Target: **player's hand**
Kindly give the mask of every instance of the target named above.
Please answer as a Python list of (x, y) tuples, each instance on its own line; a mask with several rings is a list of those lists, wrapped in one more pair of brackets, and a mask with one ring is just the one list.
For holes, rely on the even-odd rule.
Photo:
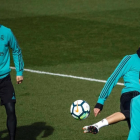
[(23, 76), (16, 76), (16, 78), (17, 84), (21, 84), (23, 80)]
[(100, 113), (100, 109), (98, 108), (94, 108), (93, 111), (94, 111), (94, 115), (95, 117)]

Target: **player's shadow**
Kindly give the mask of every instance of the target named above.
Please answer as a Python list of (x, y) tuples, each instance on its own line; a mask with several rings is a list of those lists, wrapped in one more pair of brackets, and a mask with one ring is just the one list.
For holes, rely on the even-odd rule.
[[(16, 139), (19, 140), (36, 140), (37, 137), (41, 134), (43, 139), (44, 138), (45, 138), (51, 135), (52, 135), (52, 134), (54, 130), (54, 128), (50, 126), (47, 126), (45, 122), (38, 122), (34, 123), (30, 125), (28, 125), (17, 127), (16, 135)], [(0, 140), (9, 140), (8, 131), (6, 130), (2, 131), (0, 131)], [(5, 136), (3, 139), (2, 136), (3, 135)], [(5, 135), (6, 132), (6, 136)]]

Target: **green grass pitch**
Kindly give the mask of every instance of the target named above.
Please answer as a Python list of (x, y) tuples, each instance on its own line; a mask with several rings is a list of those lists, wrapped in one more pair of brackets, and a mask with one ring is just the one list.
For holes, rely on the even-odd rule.
[[(140, 42), (140, 17), (139, 19), (140, 11), (140, 1), (136, 0), (135, 1), (109, 0), (58, 0), (25, 0), (21, 1), (13, 0), (7, 0), (0, 3), (0, 23), (12, 29), (18, 41), (22, 51), (25, 64), (25, 68), (35, 70), (85, 77), (106, 80), (113, 71), (124, 55), (135, 53), (139, 46)], [(13, 84), (15, 88), (17, 101), (16, 106), (16, 110), (18, 122), (17, 127), (17, 140), (87, 140), (91, 139), (104, 140), (126, 140), (129, 132), (126, 122), (121, 122), (117, 124), (109, 126), (100, 130), (99, 134), (95, 135), (89, 134), (84, 134), (82, 130), (83, 126), (92, 124), (119, 110), (119, 105), (120, 93), (123, 86), (116, 85), (106, 102), (103, 110), (99, 116), (95, 118), (93, 115), (93, 109), (104, 83), (94, 82), (83, 80), (56, 76), (39, 74), (24, 71), (24, 81), (21, 85), (17, 85), (15, 79), (15, 71), (12, 69), (11, 74)], [(70, 106), (76, 99), (81, 99), (85, 100), (90, 104), (91, 110), (91, 114), (87, 119), (80, 121), (75, 120), (70, 114)], [(0, 140), (8, 140), (6, 124), (6, 115), (3, 105), (0, 109)], [(11, 66), (14, 66), (13, 61), (11, 61)], [(120, 82), (123, 82), (121, 78)]]

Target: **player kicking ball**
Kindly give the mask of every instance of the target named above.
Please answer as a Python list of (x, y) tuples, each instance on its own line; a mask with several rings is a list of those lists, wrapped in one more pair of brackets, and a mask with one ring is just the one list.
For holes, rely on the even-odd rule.
[(122, 89), (120, 101), (121, 105), (120, 106), (120, 112), (117, 112), (109, 116), (98, 122), (88, 126), (85, 126), (83, 127), (84, 133), (90, 133), (97, 134), (102, 127), (119, 122), (125, 120), (127, 121), (129, 128), (131, 127), (130, 124), (130, 104), (132, 99), (138, 95), (140, 95), (139, 73), (140, 71), (140, 49), (139, 47), (136, 54), (128, 55), (125, 56), (118, 65), (114, 71), (108, 79), (102, 90), (100, 94), (96, 106), (95, 104), (94, 113), (95, 117), (102, 111), (104, 103), (107, 98), (110, 94), (112, 90), (115, 86), (120, 78), (123, 77), (125, 87)]

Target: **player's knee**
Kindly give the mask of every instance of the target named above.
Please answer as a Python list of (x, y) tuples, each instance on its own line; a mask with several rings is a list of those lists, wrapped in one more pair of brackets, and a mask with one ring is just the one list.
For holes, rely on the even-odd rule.
[(126, 117), (122, 112), (121, 114), (122, 120), (125, 120), (126, 118)]
[(15, 116), (15, 103), (9, 103), (5, 104), (5, 105), (7, 116)]
[(122, 115), (122, 118), (126, 119), (130, 119), (130, 111), (129, 110), (125, 110), (119, 113), (123, 114)]

